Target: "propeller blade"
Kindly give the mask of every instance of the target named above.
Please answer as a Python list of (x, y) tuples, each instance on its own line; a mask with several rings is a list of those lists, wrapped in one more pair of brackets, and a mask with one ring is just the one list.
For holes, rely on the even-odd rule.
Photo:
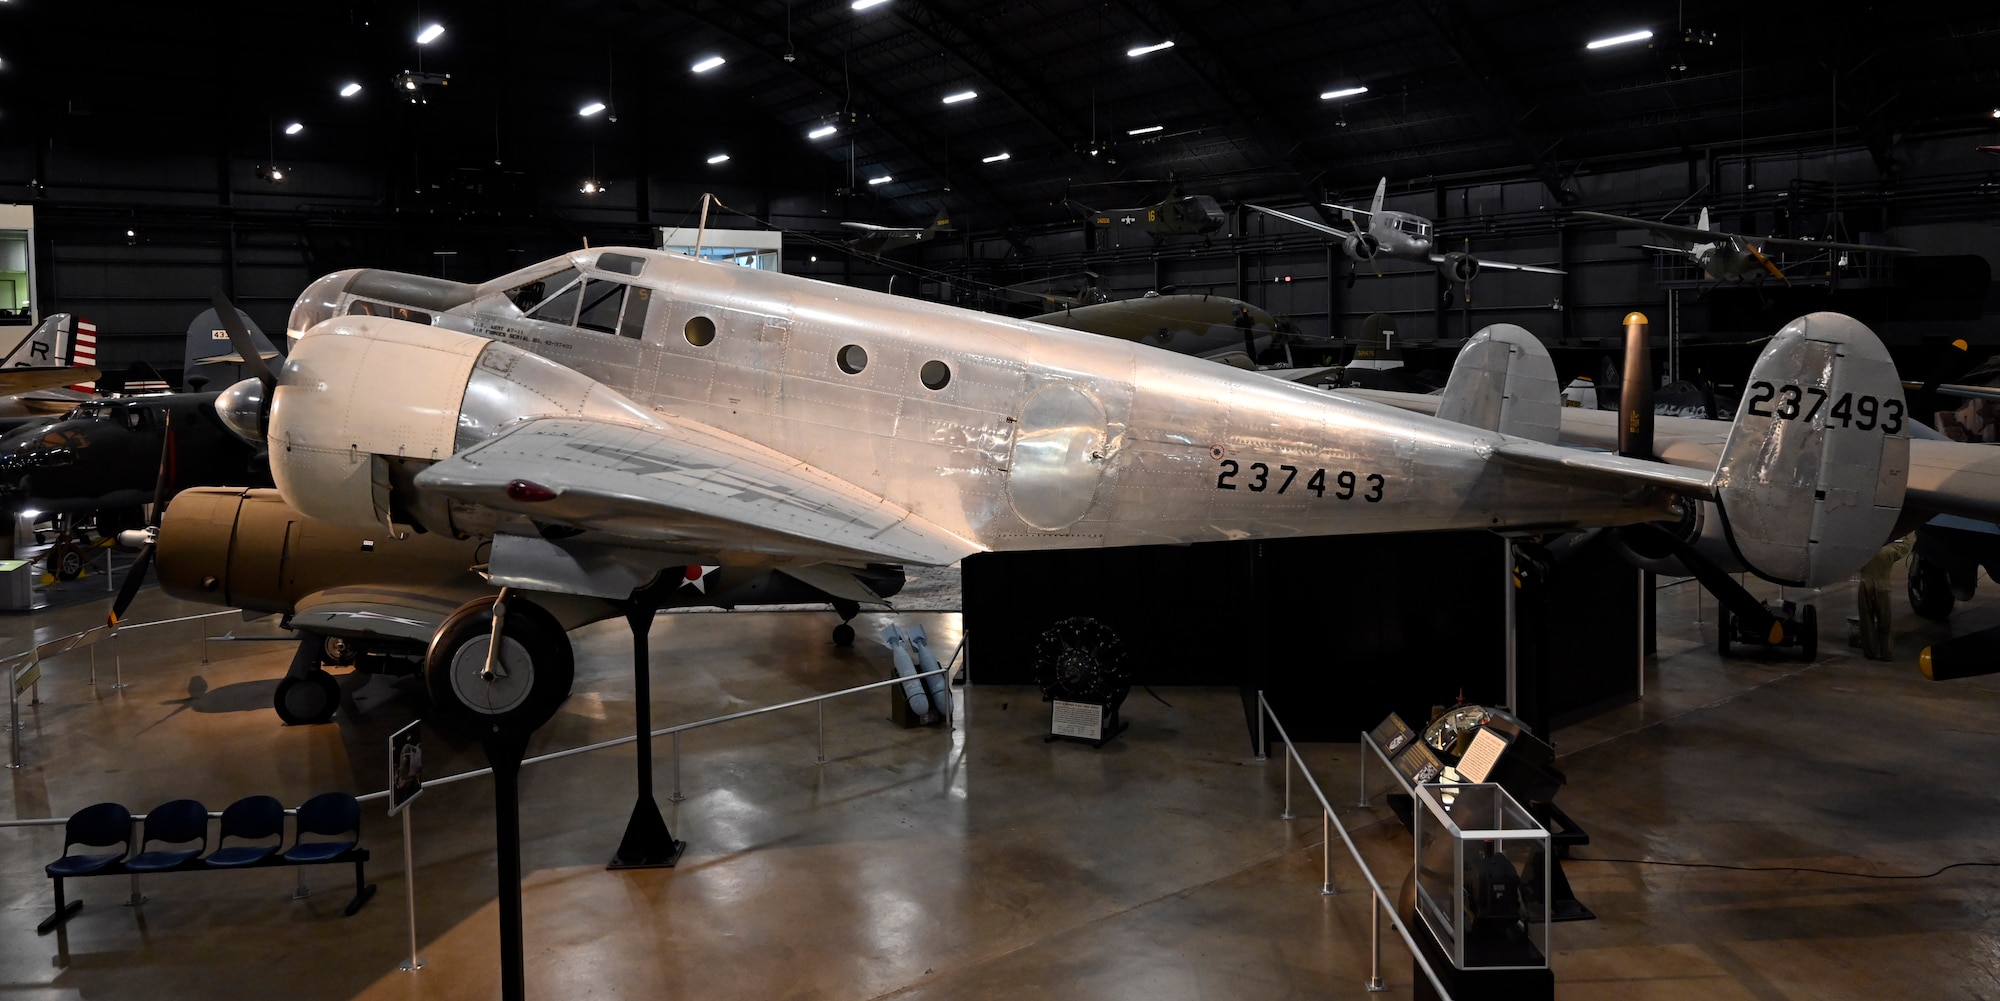
[(115, 598), (107, 619), (107, 625), (115, 629), (143, 585), (154, 555), (156, 543), (149, 542), (141, 550), (128, 572)]
[(152, 522), (157, 526), (168, 501), (177, 470), (177, 438), (170, 409), (163, 414), (163, 440), (160, 461), (156, 476), (156, 487), (153, 499)]
[(1618, 454), (1630, 458), (1653, 459), (1654, 404), (1648, 320), (1642, 313), (1632, 312), (1625, 317), (1625, 352), (1621, 388)]
[(1745, 242), (1744, 246), (1755, 259), (1759, 263), (1771, 274), (1777, 277), (1789, 287), (1789, 278), (1755, 246)]
[(264, 386), (268, 395), (276, 386), (276, 377), (266, 364), (256, 345), (253, 337), (243, 322), (235, 307), (218, 288), (212, 291), (212, 301), (219, 320), (227, 331), (232, 346), (250, 375), (258, 379)]

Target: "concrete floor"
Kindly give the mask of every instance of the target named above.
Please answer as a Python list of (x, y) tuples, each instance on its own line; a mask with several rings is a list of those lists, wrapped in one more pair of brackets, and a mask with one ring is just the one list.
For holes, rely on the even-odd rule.
[[(826, 765), (815, 764), (815, 712), (801, 708), (691, 733), (682, 740), (678, 805), (670, 744), (657, 743), (658, 790), (674, 832), (691, 846), (677, 870), (606, 872), (634, 789), (629, 747), (531, 767), (523, 777), (529, 996), (533, 997), (1206, 999), (1359, 996), (1368, 967), (1369, 902), (1350, 859), (1335, 855), (1336, 896), (1321, 895), (1321, 821), (1299, 784), (1296, 820), (1282, 820), (1283, 764), (1254, 761), (1234, 690), (1167, 689), (1127, 701), (1131, 730), (1103, 750), (1042, 742), (1048, 712), (1032, 690), (974, 686), (955, 729), (902, 731), (887, 722), (888, 695), (877, 691), (826, 705)], [(1560, 801), (1596, 838), (1579, 856), (1903, 875), (1997, 857), (1994, 734), (2000, 682), (1927, 683), (1912, 666), (1917, 650), (1946, 629), (1902, 615), (1897, 664), (1864, 661), (1842, 643), (1849, 588), (1827, 590), (1821, 661), (1715, 657), (1712, 601), (1697, 626), (1690, 585), (1663, 592), (1661, 651), (1644, 700), (1555, 735), (1570, 782)], [(124, 878), (73, 881), (86, 908), (57, 935), (33, 932), (50, 901), (41, 866), (60, 851), (56, 829), (0, 829), (0, 991), (10, 998), (488, 998), (498, 996), (491, 783), (478, 779), (428, 790), (414, 807), (418, 939), (427, 968), (408, 974), (400, 825), (377, 805), (364, 809), (378, 895), (357, 918), (344, 918), (347, 870), (308, 869), (314, 895), (295, 903), (289, 870), (152, 876), (143, 907), (124, 907)], [(1567, 871), (1600, 920), (1554, 927), (1559, 996), (1806, 998), (2000, 996), (2000, 872), (1969, 866), (1920, 880), (1575, 860)], [(267, 706), (291, 651), (284, 643), (212, 642), (204, 665), (196, 622), (126, 633), (120, 658), (128, 688), (113, 691), (111, 646), (98, 646), (96, 687), (83, 652), (51, 661), (25, 733), (27, 768), (9, 772), (0, 817), (60, 816), (106, 798), (139, 809), (187, 795), (217, 808), (244, 794), (271, 793), (292, 804), (324, 789), (377, 790), (386, 784), (386, 738), (418, 711), (410, 683), (346, 678), (347, 703), (333, 725), (283, 728)], [(889, 665), (870, 615), (852, 652), (828, 643), (831, 613), (663, 615), (652, 633), (656, 725), (682, 722), (877, 680)], [(535, 742), (539, 752), (630, 733), (629, 633), (615, 621), (578, 631), (578, 692)], [(1308, 762), (1385, 884), (1408, 871), (1408, 836), (1381, 803), (1355, 809), (1355, 746), (1308, 745)], [(0, 653), (101, 620), (95, 605), (0, 621)], [(433, 776), (483, 765), (478, 750), (431, 731), (425, 769)], [(945, 652), (960, 640), (957, 614), (911, 613)], [(1384, 957), (1391, 997), (1411, 994), (1410, 959), (1397, 942)], [(1953, 620), (1966, 629), (2000, 622), (2000, 599), (1981, 596)], [(147, 592), (131, 622), (202, 611)], [(269, 633), (270, 625), (223, 618), (208, 630)]]

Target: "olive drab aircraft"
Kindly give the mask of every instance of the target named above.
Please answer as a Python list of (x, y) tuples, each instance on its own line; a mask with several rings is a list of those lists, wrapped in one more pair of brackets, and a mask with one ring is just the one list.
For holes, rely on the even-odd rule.
[(1219, 295), (1180, 293), (1150, 293), (1137, 298), (1079, 305), (1032, 317), (1032, 321), (1133, 341), (1242, 368), (1255, 368), (1258, 356), (1278, 342), (1291, 329), (1267, 311), (1248, 302)]
[(1501, 337), (1469, 342), (1436, 417), (1330, 393), (1139, 344), (938, 304), (640, 249), (600, 248), (575, 252), (477, 285), (377, 270), (340, 271), (310, 285), (292, 310), (286, 363), (227, 389), (217, 409), (240, 435), (267, 443), (277, 492), (302, 517), (403, 539), (433, 536), (475, 546), (484, 577), (504, 591), (453, 610), (430, 637), (424, 670), (439, 712), (467, 727), (531, 730), (552, 717), (574, 677), (564, 620), (545, 605), (594, 600), (612, 608), (677, 582), (689, 566), (779, 567), (853, 579), (878, 565), (948, 565), (972, 553), (1428, 530), (1538, 531), (1684, 520), (1689, 502), (1710, 501), (1740, 562), (1769, 579), (1814, 586), (1845, 578), (1892, 535), (1910, 478), (1908, 420), (1895, 368), (1875, 336), (1853, 320), (1799, 322), (1771, 339), (1751, 375), (1776, 398), (1742, 411), (1718, 448), (1696, 460), (1655, 461), (1557, 445), (1565, 414), (1547, 354)]
[(1683, 256), (1700, 268), (1706, 276), (1718, 282), (1739, 283), (1774, 277), (1788, 285), (1790, 281), (1782, 264), (1771, 257), (1783, 250), (1808, 251), (1815, 259), (1834, 252), (1900, 254), (1918, 254), (1914, 248), (1770, 237), (1757, 237), (1711, 229), (1708, 209), (1704, 206), (1695, 225), (1689, 226), (1582, 210), (1572, 213), (1579, 217), (1644, 229), (1674, 243), (1670, 246), (1647, 245), (1645, 249)]
[(1131, 208), (1097, 209), (1064, 199), (1084, 212), (1089, 225), (1111, 231), (1116, 236), (1132, 233), (1144, 233), (1157, 244), (1170, 236), (1209, 236), (1221, 230), (1227, 223), (1227, 215), (1213, 196), (1185, 194), (1177, 178), (1171, 181), (1168, 195), (1159, 202)]
[(950, 219), (942, 214), (925, 226), (889, 226), (853, 221), (842, 221), (841, 226), (859, 231), (859, 235), (849, 241), (849, 245), (858, 252), (877, 255), (934, 239), (939, 233), (950, 231)]
[[(1437, 252), (1438, 231), (1430, 219), (1412, 213), (1385, 208), (1387, 177), (1381, 178), (1369, 208), (1327, 204), (1327, 208), (1341, 212), (1351, 228), (1344, 231), (1327, 224), (1247, 202), (1243, 206), (1341, 240), (1342, 252), (1352, 262), (1347, 285), (1352, 288), (1359, 264), (1385, 258), (1429, 264), (1456, 286), (1468, 285), (1482, 269), (1561, 275), (1561, 269), (1480, 258), (1464, 251)], [(1366, 222), (1355, 222), (1356, 215)]]

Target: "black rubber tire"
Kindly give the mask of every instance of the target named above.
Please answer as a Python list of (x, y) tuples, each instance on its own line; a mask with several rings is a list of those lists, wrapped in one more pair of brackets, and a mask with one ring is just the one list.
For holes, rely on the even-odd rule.
[(1816, 606), (1808, 604), (1804, 607), (1799, 619), (1800, 637), (1800, 649), (1802, 660), (1812, 662), (1816, 660), (1818, 648), (1819, 633)]
[(81, 576), (84, 566), (84, 558), (81, 549), (73, 542), (59, 542), (51, 552), (48, 563), (50, 571), (61, 581), (71, 581)]
[(834, 627), (832, 631), (832, 641), (837, 647), (848, 648), (853, 646), (856, 636), (854, 628), (849, 623), (843, 622)]
[(325, 636), (322, 642), (322, 659), (325, 664), (345, 667), (355, 663), (358, 651), (352, 642), (344, 637)]
[(1912, 609), (1918, 616), (1936, 621), (1946, 621), (1956, 606), (1956, 598), (1952, 591), (1949, 577), (1942, 565), (1913, 554), (1908, 574), (1908, 598)]
[(283, 723), (289, 726), (322, 724), (330, 722), (339, 705), (340, 691), (337, 680), (322, 670), (302, 677), (286, 677), (280, 680), (274, 695), (274, 709)]
[(523, 597), (509, 596), (503, 628), (501, 661), (508, 673), (499, 679), (482, 679), (491, 633), (495, 598), (482, 598), (466, 603), (446, 618), (434, 637), (424, 664), (425, 685), (431, 699), (430, 719), (479, 740), (494, 736), (526, 736), (550, 720), (570, 693), (574, 678), (573, 650), (559, 622), (550, 613)]
[(1727, 606), (1718, 604), (1717, 623), (1717, 651), (1719, 656), (1728, 658), (1731, 654), (1732, 631), (1734, 627), (1733, 618)]

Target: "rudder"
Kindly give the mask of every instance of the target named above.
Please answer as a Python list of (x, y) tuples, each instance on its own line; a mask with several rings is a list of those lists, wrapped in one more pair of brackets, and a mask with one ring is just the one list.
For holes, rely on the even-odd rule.
[(1561, 389), (1547, 348), (1529, 331), (1515, 324), (1494, 324), (1481, 329), (1464, 346), (1456, 359), (1437, 410), (1440, 419), (1551, 444), (1558, 440), (1561, 422)]

